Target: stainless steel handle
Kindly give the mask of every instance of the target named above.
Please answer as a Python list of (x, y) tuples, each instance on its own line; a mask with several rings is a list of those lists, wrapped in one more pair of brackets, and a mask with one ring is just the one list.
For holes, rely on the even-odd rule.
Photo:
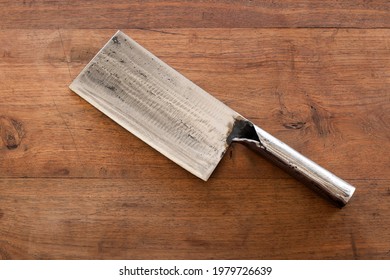
[(265, 157), (278, 165), (289, 173), (317, 191), (329, 198), (341, 207), (347, 204), (355, 191), (354, 187), (304, 156), (284, 143), (250, 122), (246, 122), (253, 128), (251, 130), (255, 132), (250, 134), (250, 138), (246, 137), (238, 137), (231, 140), (235, 142), (243, 142), (253, 149), (257, 151)]

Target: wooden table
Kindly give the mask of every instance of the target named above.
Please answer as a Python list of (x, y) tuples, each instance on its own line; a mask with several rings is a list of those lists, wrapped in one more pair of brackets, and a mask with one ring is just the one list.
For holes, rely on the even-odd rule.
[[(390, 3), (386, 1), (187, 1), (4, 1), (0, 5), (0, 257), (6, 259), (390, 259)], [(239, 143), (232, 145), (209, 181), (204, 182), (185, 171), (123, 129), (68, 89), (68, 85), (117, 29), (122, 30), (210, 93), (299, 151), (357, 187), (356, 193), (349, 205), (340, 210)]]

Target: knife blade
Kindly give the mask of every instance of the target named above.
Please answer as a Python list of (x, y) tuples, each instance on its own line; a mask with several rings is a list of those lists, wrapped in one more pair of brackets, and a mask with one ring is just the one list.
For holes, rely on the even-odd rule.
[(209, 178), (232, 142), (243, 143), (261, 154), (340, 206), (344, 206), (353, 195), (355, 188), (332, 173), (326, 170), (271, 135), (202, 89), (147, 50), (121, 31), (117, 31), (114, 35), (85, 67), (70, 85), (70, 89), (76, 93), (127, 130), (182, 167), (205, 181)]

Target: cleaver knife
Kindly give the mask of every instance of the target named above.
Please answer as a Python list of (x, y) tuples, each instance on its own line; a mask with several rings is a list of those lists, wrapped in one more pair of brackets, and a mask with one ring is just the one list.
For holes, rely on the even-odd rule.
[(318, 165), (259, 127), (215, 98), (158, 58), (121, 31), (118, 31), (86, 66), (71, 84), (69, 88), (127, 130), (182, 167), (205, 181), (209, 178), (232, 142), (242, 143), (259, 153), (341, 207), (348, 203), (356, 188)]

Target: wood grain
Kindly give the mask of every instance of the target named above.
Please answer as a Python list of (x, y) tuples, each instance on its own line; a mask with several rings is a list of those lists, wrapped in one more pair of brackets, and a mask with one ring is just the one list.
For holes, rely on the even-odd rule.
[(362, 28), (390, 28), (390, 3), (385, 0), (368, 1), (364, 0), (355, 0), (339, 1), (335, 0), (313, 1), (308, 0), (268, 1), (241, 1), (233, 0), (213, 1), (209, 0), (183, 1), (175, 1), (147, 0), (133, 1), (123, 0), (112, 2), (100, 0), (91, 1), (29, 0), (6, 1), (2, 0), (0, 4), (6, 8), (0, 9), (0, 28), (26, 28), (30, 29), (47, 28), (74, 28), (81, 29), (112, 28), (116, 29), (137, 28), (141, 29), (180, 28), (260, 28), (279, 27), (283, 28), (300, 27), (339, 27)]
[[(61, 259), (215, 259), (388, 259), (390, 234), (383, 226), (389, 223), (388, 180), (362, 188), (352, 203), (341, 211), (302, 187), (293, 179), (276, 179), (262, 180), (250, 179), (240, 180), (241, 184), (231, 179), (211, 179), (207, 184), (197, 179), (165, 179), (159, 180), (144, 178), (140, 180), (128, 179), (82, 179), (72, 180), (50, 179), (0, 179), (1, 225), (0, 256), (4, 258)], [(300, 204), (294, 202), (299, 197)], [(373, 207), (372, 200), (377, 202)]]
[[(88, 1), (89, 9), (79, 2), (33, 1), (1, 1), (0, 35), (0, 256), (4, 259), (305, 259), (390, 259), (389, 209), (390, 71), (390, 36), (387, 1), (347, 1), (328, 8), (337, 1), (307, 2), (285, 1), (281, 4), (251, 1), (244, 3), (258, 7), (231, 9), (242, 15), (235, 20), (228, 12), (233, 2), (187, 2), (180, 5), (176, 2), (117, 2), (113, 4)], [(347, 208), (339, 210), (245, 147), (236, 144), (231, 146), (208, 182), (204, 182), (182, 169), (117, 125), (69, 90), (68, 85), (117, 29), (125, 27), (126, 33), (213, 95), (302, 153), (356, 186), (357, 191)], [(199, 20), (194, 7), (212, 12), (217, 5), (220, 19)], [(122, 8), (138, 5), (129, 24), (123, 18), (131, 12)], [(260, 12), (266, 4), (269, 8), (267, 26)], [(241, 11), (254, 11), (252, 17)], [(245, 26), (267, 28), (229, 28)], [(134, 14), (140, 18), (136, 26)], [(163, 17), (169, 10), (172, 17)], [(343, 26), (352, 28), (324, 28)], [(88, 16), (95, 10), (96, 17)]]

